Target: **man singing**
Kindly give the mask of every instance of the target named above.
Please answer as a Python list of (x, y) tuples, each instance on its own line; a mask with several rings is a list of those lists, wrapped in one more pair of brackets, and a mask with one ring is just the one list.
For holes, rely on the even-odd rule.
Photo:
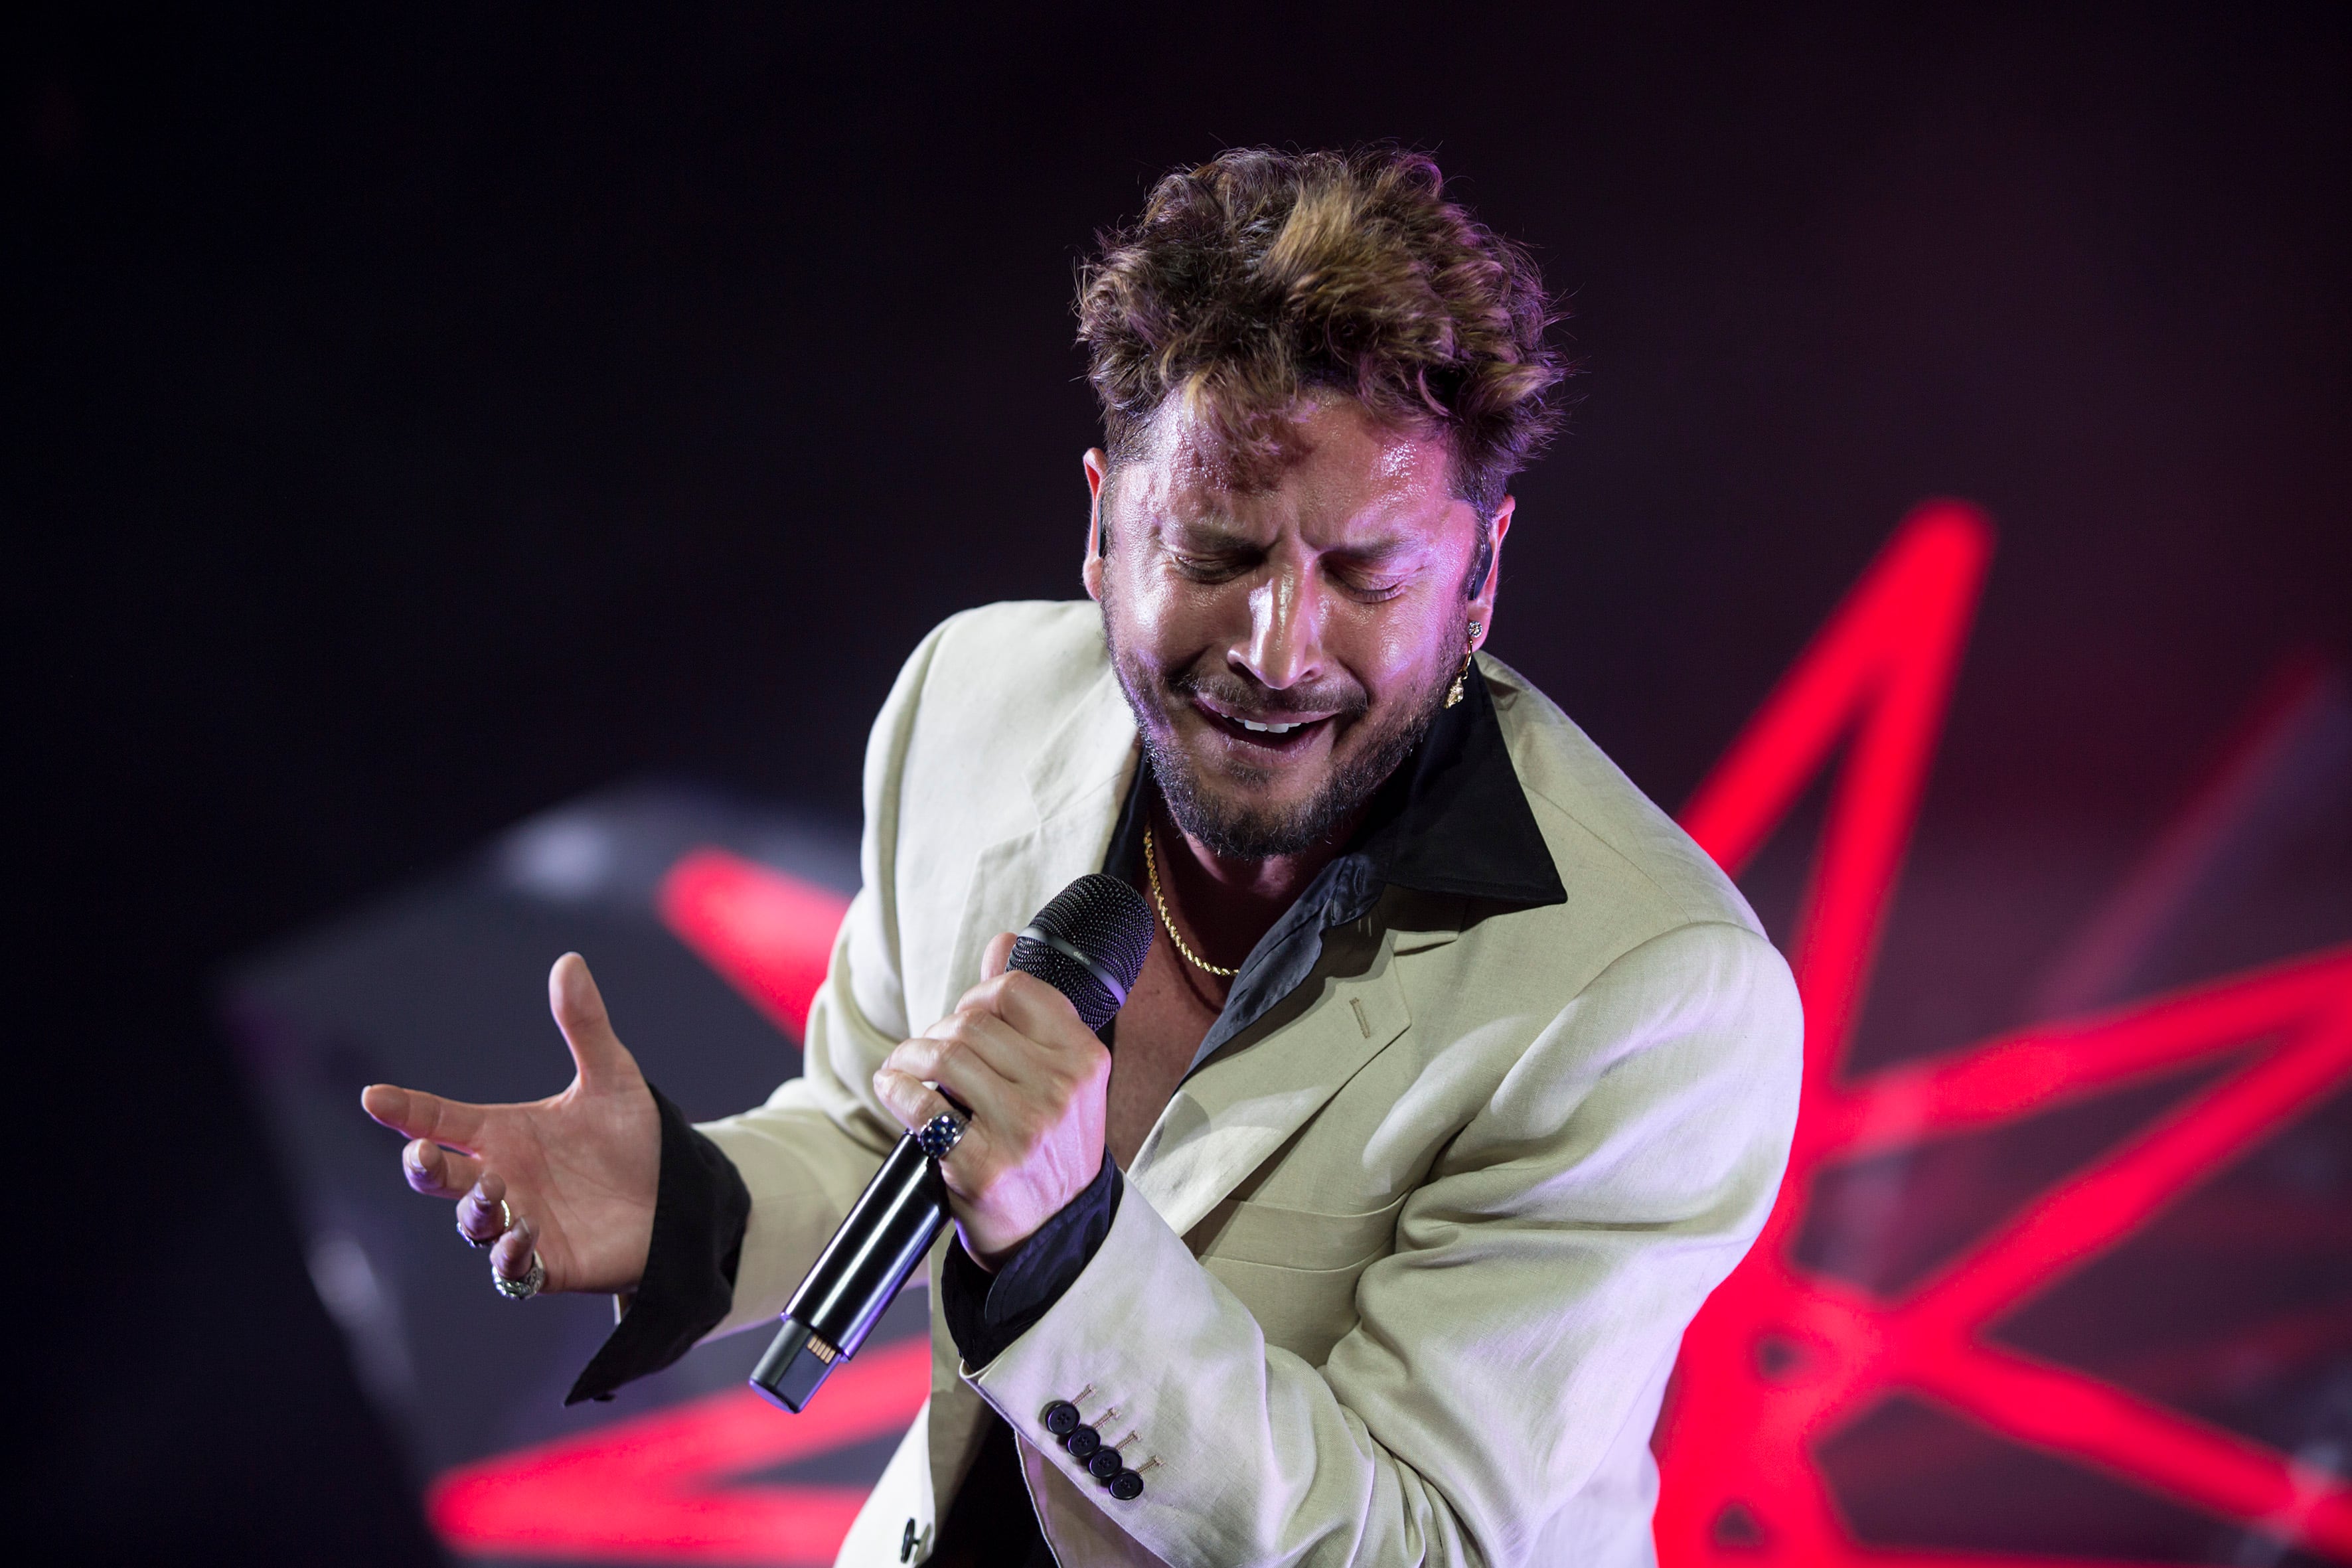
[[(1757, 1234), (1780, 1177), (1795, 1111), (1801, 1027), (1790, 973), (1733, 886), (1539, 691), (1487, 655), (1515, 474), (1557, 423), (1547, 300), (1531, 260), (1447, 199), (1428, 157), (1377, 148), (1347, 153), (1238, 151), (1165, 178), (1083, 271), (1077, 309), (1107, 439), (1082, 458), (1092, 501), (1081, 577), (1093, 603), (997, 604), (950, 618), (908, 660), (874, 728), (866, 765), (862, 881), (808, 1018), (804, 1074), (746, 1113), (695, 1128), (638, 1073), (578, 955), (555, 963), (551, 1003), (578, 1066), (570, 1089), (535, 1104), (470, 1106), (379, 1085), (366, 1110), (405, 1134), (410, 1184), (449, 1199), (500, 1289), (615, 1292), (623, 1317), (572, 1392), (583, 1399), (669, 1363), (699, 1341), (771, 1321), (898, 1136), (960, 1104), (971, 1120), (943, 1163), (956, 1229), (931, 1255), (932, 1394), (842, 1547), (844, 1564), (1645, 1563), (1656, 1474), (1646, 1443), (1684, 1326)], [(1160, 932), (1105, 1050), (1064, 997), (1006, 964), (1014, 930), (1073, 878), (1097, 869), (1130, 882), (1153, 905)]]

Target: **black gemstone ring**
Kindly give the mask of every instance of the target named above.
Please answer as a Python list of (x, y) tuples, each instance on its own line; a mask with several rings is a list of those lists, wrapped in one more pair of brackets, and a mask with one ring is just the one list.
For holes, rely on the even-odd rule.
[(918, 1145), (927, 1156), (936, 1161), (942, 1160), (957, 1146), (966, 1129), (966, 1123), (950, 1113), (941, 1113), (922, 1125), (914, 1134)]

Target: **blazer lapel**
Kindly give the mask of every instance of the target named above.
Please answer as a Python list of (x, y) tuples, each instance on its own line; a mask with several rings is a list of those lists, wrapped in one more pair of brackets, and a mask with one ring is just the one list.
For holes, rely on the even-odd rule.
[(950, 959), (947, 993), (939, 998), (936, 1016), (944, 1016), (965, 988), (977, 981), (985, 943), (1001, 931), (1020, 930), (1051, 897), (1080, 875), (1099, 870), (1138, 760), (1134, 721), (1114, 674), (1107, 668), (1043, 745), (1028, 771), (1027, 782), (1037, 818), (1026, 830), (983, 847), (976, 856)]
[(1395, 973), (1395, 939), (1386, 935), (1360, 969), (1351, 959), (1346, 936), (1362, 931), (1360, 923), (1327, 931), (1324, 959), (1306, 984), (1189, 1078), (1178, 1089), (1138, 1152), (1127, 1175), (1174, 1232), (1183, 1235), (1279, 1147), (1370, 1059), (1405, 1032), (1412, 1019)]

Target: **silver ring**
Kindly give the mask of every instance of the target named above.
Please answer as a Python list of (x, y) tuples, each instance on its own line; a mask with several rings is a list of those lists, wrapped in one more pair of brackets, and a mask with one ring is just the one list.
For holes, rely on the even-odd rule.
[(924, 1153), (935, 1161), (943, 1160), (957, 1145), (965, 1132), (967, 1124), (950, 1113), (941, 1113), (923, 1124), (914, 1134), (916, 1142)]
[(547, 1276), (543, 1263), (534, 1248), (530, 1268), (521, 1279), (511, 1279), (502, 1274), (493, 1260), (491, 1270), (493, 1285), (502, 1296), (513, 1300), (526, 1300), (536, 1295), (544, 1286)]

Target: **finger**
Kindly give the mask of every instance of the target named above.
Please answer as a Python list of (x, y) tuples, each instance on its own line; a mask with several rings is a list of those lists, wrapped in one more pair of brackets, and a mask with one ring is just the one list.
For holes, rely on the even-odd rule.
[(912, 1131), (940, 1114), (956, 1114), (959, 1121), (977, 1121), (978, 1116), (968, 1119), (960, 1114), (940, 1094), (916, 1078), (887, 1067), (877, 1070), (873, 1080), (878, 1099), (906, 1130)]
[(576, 952), (567, 952), (558, 959), (549, 973), (550, 1009), (571, 1050), (583, 1089), (603, 1088), (635, 1075), (635, 1060), (614, 1034), (600, 992), (584, 960)]
[(528, 1274), (536, 1248), (538, 1231), (536, 1222), (527, 1216), (518, 1219), (515, 1225), (502, 1236), (490, 1250), (492, 1267), (501, 1276), (510, 1280), (520, 1280)]
[(419, 1139), (407, 1145), (403, 1152), (403, 1172), (413, 1189), (426, 1195), (455, 1199), (463, 1195), (480, 1178), (479, 1162), (464, 1155), (451, 1152), (427, 1140)]
[(494, 1172), (485, 1172), (457, 1202), (457, 1224), (460, 1231), (478, 1245), (487, 1245), (509, 1229), (509, 1212), (505, 1203), (506, 1183)]
[(964, 1009), (941, 1018), (898, 1049), (911, 1049), (928, 1060), (958, 1048), (971, 1051), (1000, 1076), (1010, 1080), (1020, 1079), (1026, 1065), (1034, 1062), (1039, 1046), (997, 1015), (982, 1009)]
[(362, 1090), (362, 1108), (374, 1121), (413, 1138), (424, 1139), (471, 1152), (477, 1149), (488, 1108), (386, 1084), (376, 1084)]
[[(921, 1034), (882, 1058), (882, 1065), (921, 1084), (934, 1084), (964, 1117), (981, 1117), (1003, 1110), (1014, 1085), (1034, 1076), (1034, 1065), (1021, 1064), (1021, 1050), (1035, 1051), (1020, 1040), (1011, 1047), (990, 1043), (989, 1053), (1009, 1058), (1012, 1068), (1001, 1069), (971, 1043), (974, 1029), (940, 1039)], [(989, 1020), (1000, 1031), (1012, 1035), (998, 1020)]]
[(970, 989), (959, 1002), (959, 1013), (975, 1012), (998, 1017), (1024, 1037), (1042, 1043), (1074, 1042), (1082, 1035), (1099, 1044), (1077, 1016), (1074, 1003), (1055, 987), (1024, 972), (1009, 971)]
[(1009, 965), (1011, 955), (1017, 939), (1014, 933), (1003, 932), (992, 939), (984, 949), (982, 963), (982, 976), (983, 981), (992, 980), (1003, 973)]

